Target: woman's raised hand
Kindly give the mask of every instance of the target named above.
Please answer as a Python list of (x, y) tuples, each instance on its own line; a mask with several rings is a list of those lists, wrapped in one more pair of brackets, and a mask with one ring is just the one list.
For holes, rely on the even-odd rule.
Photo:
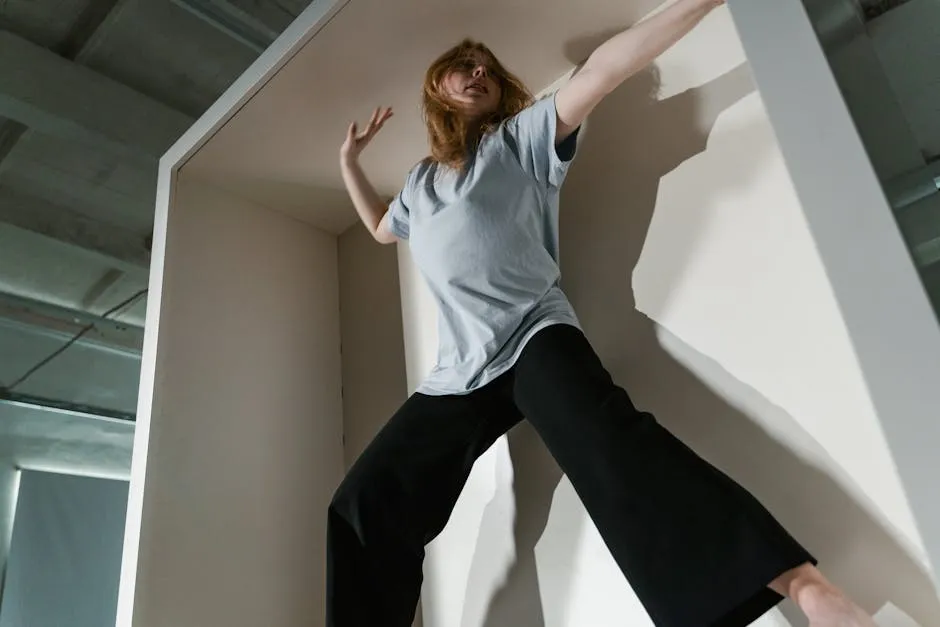
[(340, 155), (342, 160), (356, 160), (362, 152), (375, 136), (382, 128), (386, 121), (393, 116), (393, 112), (391, 108), (387, 107), (380, 107), (375, 110), (369, 123), (363, 131), (359, 132), (357, 123), (353, 122), (349, 127), (346, 138), (340, 150)]

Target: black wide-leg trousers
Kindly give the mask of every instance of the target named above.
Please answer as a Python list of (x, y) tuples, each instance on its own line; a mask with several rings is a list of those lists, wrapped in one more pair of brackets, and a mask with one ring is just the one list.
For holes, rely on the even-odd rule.
[(694, 453), (657, 423), (652, 415), (637, 410), (625, 390), (615, 385), (582, 332), (570, 325), (552, 325), (531, 339), (511, 371), (483, 388), (461, 396), (412, 395), (356, 461), (336, 493), (328, 512), (327, 627), (410, 627), (420, 593), (425, 547), (444, 527), (476, 459), (522, 418), (529, 420), (568, 477), (617, 562), (657, 627), (748, 626), (782, 599), (766, 586), (783, 572), (814, 560), (748, 492)]

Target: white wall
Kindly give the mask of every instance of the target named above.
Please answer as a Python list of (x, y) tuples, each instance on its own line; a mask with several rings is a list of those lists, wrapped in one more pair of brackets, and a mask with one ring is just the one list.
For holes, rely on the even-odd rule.
[[(342, 355), (344, 442), (346, 467), (350, 467), (407, 397), (409, 388), (407, 379), (398, 253), (396, 247), (378, 245), (361, 224), (357, 224), (338, 237)], [(414, 627), (422, 627), (421, 608), (416, 613)]]
[[(619, 383), (687, 442), (750, 489), (822, 560), (824, 569), (874, 611), (889, 598), (925, 625), (940, 625), (940, 606), (926, 574), (917, 532), (834, 299), (758, 95), (754, 93), (730, 16), (722, 9), (660, 61), (660, 100), (650, 99), (657, 81), (652, 73), (635, 78), (594, 113), (562, 197), (562, 253), (565, 286), (594, 345)], [(630, 625), (649, 624), (571, 489), (527, 425), (522, 427), (480, 459), (448, 528), (429, 550), (424, 593), (425, 623), (428, 627)], [(406, 255), (402, 255), (402, 287), (410, 387), (434, 360), (433, 309)], [(786, 615), (797, 625), (798, 619), (790, 607)]]
[[(711, 32), (698, 30), (673, 54), (666, 55), (659, 66), (663, 77), (662, 103), (651, 109), (647, 127), (672, 128), (667, 171), (659, 184), (656, 204), (634, 279), (637, 306), (644, 313), (795, 417), (795, 421), (835, 459), (912, 543), (918, 543), (918, 535), (853, 354), (851, 344), (758, 95), (752, 93), (723, 113), (722, 109), (745, 83), (720, 76), (722, 69), (732, 68), (743, 59), (729, 20), (724, 20), (724, 37), (717, 19)], [(691, 107), (697, 118), (682, 138), (671, 110)], [(710, 54), (704, 58), (692, 53), (707, 46)], [(682, 72), (695, 75), (694, 84), (680, 78)], [(723, 49), (713, 43), (720, 36), (726, 43)], [(636, 133), (639, 127), (623, 129), (625, 135)], [(699, 91), (679, 93), (698, 84)]]
[(362, 224), (345, 231), (338, 239), (339, 281), (339, 303), (341, 323), (343, 405), (346, 467), (350, 466), (405, 399), (408, 391), (406, 378), (398, 261), (395, 247), (378, 245)]
[(157, 330), (156, 367), (146, 469), (133, 621), (135, 627), (280, 626), (323, 625), (325, 510), (343, 471), (340, 381), (337, 251), (335, 238), (278, 213), (254, 206), (195, 182), (187, 182), (184, 174), (176, 186), (167, 219), (160, 316), (147, 324)]

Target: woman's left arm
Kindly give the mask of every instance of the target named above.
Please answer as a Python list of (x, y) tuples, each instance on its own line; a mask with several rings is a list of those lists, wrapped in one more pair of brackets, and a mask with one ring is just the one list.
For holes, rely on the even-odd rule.
[(555, 95), (558, 120), (555, 140), (556, 146), (567, 139), (606, 96), (631, 76), (643, 69), (695, 27), (711, 10), (723, 4), (725, 0), (675, 0), (672, 5), (605, 42), (590, 56), (583, 66)]

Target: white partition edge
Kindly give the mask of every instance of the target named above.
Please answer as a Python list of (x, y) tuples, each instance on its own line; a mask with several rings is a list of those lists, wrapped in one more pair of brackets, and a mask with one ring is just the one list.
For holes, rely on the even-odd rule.
[(783, 154), (841, 310), (873, 401), (932, 565), (935, 582), (940, 578), (940, 502), (937, 498), (938, 449), (940, 431), (940, 326), (827, 60), (801, 0), (729, 0), (730, 7)]
[(166, 243), (169, 209), (174, 196), (177, 173), (181, 167), (261, 89), (311, 39), (351, 0), (313, 0), (310, 4), (279, 37), (174, 144), (159, 161), (146, 317), (125, 531), (117, 610), (116, 627), (132, 627), (151, 420), (153, 408)]

